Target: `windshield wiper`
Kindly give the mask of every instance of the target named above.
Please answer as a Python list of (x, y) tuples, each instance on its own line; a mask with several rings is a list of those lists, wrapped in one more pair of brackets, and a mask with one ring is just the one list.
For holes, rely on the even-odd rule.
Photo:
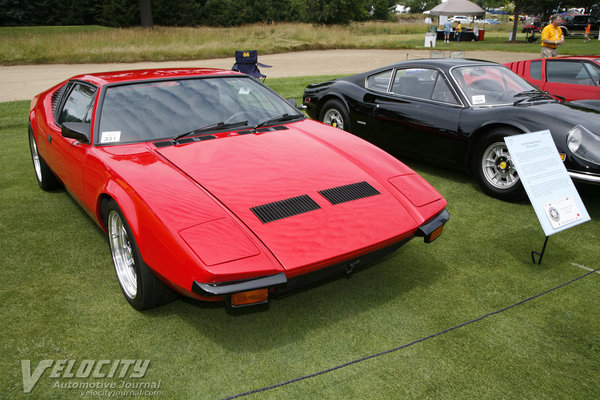
[(513, 96), (514, 98), (519, 97), (524, 97), (514, 101), (513, 105), (517, 105), (525, 101), (532, 101), (546, 99), (550, 99), (555, 100), (548, 92), (542, 91), (535, 89), (532, 90), (524, 91), (516, 94)]
[(175, 142), (183, 137), (195, 134), (199, 134), (205, 132), (225, 129), (248, 125), (249, 121), (245, 120), (246, 121), (239, 121), (230, 123), (226, 123), (223, 121), (207, 125), (203, 127), (187, 132), (178, 135), (173, 137), (172, 141)]
[(531, 90), (523, 91), (516, 94), (512, 97), (520, 97), (533, 95), (541, 93), (545, 93), (537, 89), (533, 89)]
[(271, 118), (267, 120), (257, 124), (252, 128), (255, 130), (264, 126), (296, 119), (303, 117), (303, 115), (299, 114), (291, 115), (287, 113), (285, 113), (275, 118)]

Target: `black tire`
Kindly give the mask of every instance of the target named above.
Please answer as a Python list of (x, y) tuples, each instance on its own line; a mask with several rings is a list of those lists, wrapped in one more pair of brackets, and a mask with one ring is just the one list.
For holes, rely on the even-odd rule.
[(348, 111), (344, 104), (339, 100), (335, 99), (331, 99), (326, 102), (322, 108), (319, 117), (319, 121), (337, 128), (342, 129), (348, 132), (351, 132), (351, 125)]
[(484, 138), (475, 145), (472, 161), (473, 171), (483, 191), (489, 195), (496, 198), (507, 201), (517, 201), (525, 198), (526, 194), (513, 164), (510, 158), (507, 147), (504, 141), (504, 137), (520, 133), (516, 130), (511, 128), (497, 128), (487, 133)]
[(115, 201), (111, 199), (106, 205), (105, 212), (105, 221), (107, 229), (109, 245), (118, 282), (125, 297), (131, 306), (138, 310), (144, 310), (156, 307), (174, 300), (177, 297), (175, 293), (156, 277), (143, 261), (134, 237), (123, 214)]
[(29, 125), (28, 131), (30, 150), (36, 181), (41, 189), (47, 191), (57, 188), (60, 184), (48, 165), (38, 152), (37, 144), (33, 132), (31, 125)]

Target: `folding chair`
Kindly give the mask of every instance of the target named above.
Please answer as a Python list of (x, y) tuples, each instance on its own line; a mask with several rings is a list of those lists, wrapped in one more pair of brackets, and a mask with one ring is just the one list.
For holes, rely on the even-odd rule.
[(265, 80), (267, 75), (262, 74), (258, 67), (265, 68), (270, 68), (272, 65), (266, 65), (258, 62), (257, 60), (258, 58), (256, 50), (249, 50), (245, 51), (235, 51), (235, 57), (236, 63), (232, 66), (232, 70), (241, 72), (251, 76), (255, 78)]

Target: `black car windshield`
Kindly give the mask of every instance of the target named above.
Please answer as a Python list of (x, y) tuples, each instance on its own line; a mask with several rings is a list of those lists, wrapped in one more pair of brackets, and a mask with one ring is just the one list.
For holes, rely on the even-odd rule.
[(211, 77), (137, 83), (108, 87), (104, 97), (95, 143), (101, 145), (155, 140), (175, 137), (181, 134), (214, 124), (217, 131), (220, 127), (235, 126), (254, 126), (285, 114), (290, 116), (285, 121), (303, 118), (303, 114), (289, 103), (252, 78), (236, 76), (232, 77)]
[(452, 69), (452, 75), (467, 99), (472, 106), (489, 106), (513, 104), (515, 100), (515, 95), (527, 92), (536, 93), (540, 91), (504, 66), (496, 65), (477, 65), (475, 66), (469, 66), (459, 67)]

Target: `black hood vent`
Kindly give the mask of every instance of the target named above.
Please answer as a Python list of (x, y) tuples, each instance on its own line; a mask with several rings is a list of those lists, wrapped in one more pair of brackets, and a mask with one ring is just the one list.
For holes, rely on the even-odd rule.
[(289, 128), (284, 125), (280, 125), (280, 126), (269, 127), (263, 128), (254, 129), (254, 128), (237, 131), (238, 134), (242, 135), (258, 133), (261, 133), (273, 131), (277, 131), (288, 130)]
[(266, 204), (254, 207), (250, 209), (264, 224), (274, 221), (315, 210), (321, 208), (308, 194), (299, 196)]
[(154, 142), (155, 147), (160, 148), (162, 148), (172, 146), (176, 144), (182, 144), (194, 142), (203, 141), (214, 139), (216, 139), (216, 136), (212, 135), (204, 135), (202, 136), (185, 138), (177, 139), (176, 143), (172, 140), (162, 141), (158, 142)]
[(154, 142), (155, 147), (160, 148), (162, 148), (171, 146), (175, 145), (173, 143), (173, 141), (162, 141), (160, 142)]
[(326, 198), (330, 203), (334, 205), (359, 199), (373, 196), (381, 194), (377, 190), (368, 183), (364, 181), (361, 182), (345, 185), (320, 191), (319, 192), (322, 196)]

